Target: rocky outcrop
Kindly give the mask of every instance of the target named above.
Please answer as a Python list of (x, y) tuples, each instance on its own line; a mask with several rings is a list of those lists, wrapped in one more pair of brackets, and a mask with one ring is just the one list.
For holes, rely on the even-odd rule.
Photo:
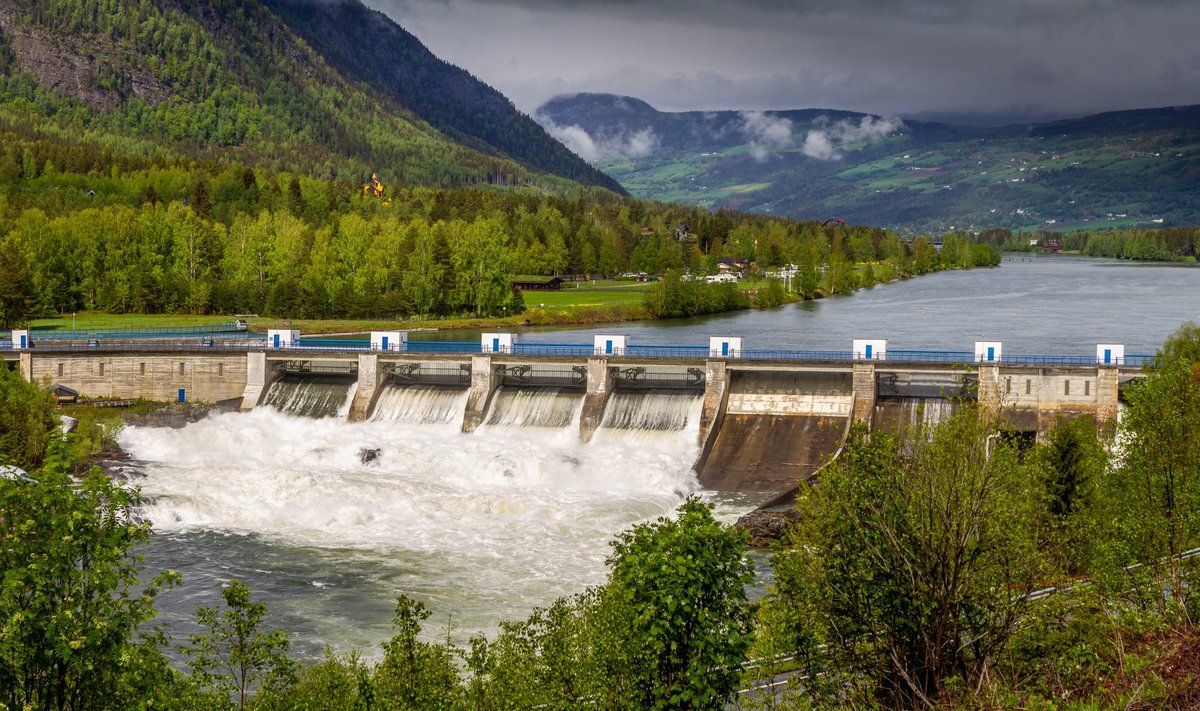
[(0, 31), (6, 37), (20, 69), (30, 74), (43, 86), (65, 96), (77, 97), (93, 108), (102, 111), (114, 110), (123, 100), (138, 97), (154, 105), (169, 95), (168, 89), (147, 72), (127, 62), (115, 59), (122, 55), (109, 37), (97, 37), (62, 39), (19, 22), (20, 15), (11, 0), (0, 0)]
[(784, 536), (789, 525), (799, 520), (798, 514), (792, 510), (770, 510), (758, 509), (739, 518), (735, 526), (748, 530), (750, 546), (762, 548), (769, 547)]

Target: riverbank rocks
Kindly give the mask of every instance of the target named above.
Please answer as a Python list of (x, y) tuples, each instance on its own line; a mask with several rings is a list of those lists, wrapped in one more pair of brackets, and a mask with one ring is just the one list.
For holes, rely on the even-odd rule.
[(769, 547), (784, 536), (789, 524), (799, 520), (798, 514), (791, 510), (758, 509), (740, 517), (735, 525), (746, 530), (749, 535), (749, 544), (754, 547), (763, 548)]
[(218, 403), (166, 403), (136, 412), (122, 412), (121, 419), (127, 426), (180, 428), (205, 418), (212, 412), (236, 412), (236, 402), (231, 400)]

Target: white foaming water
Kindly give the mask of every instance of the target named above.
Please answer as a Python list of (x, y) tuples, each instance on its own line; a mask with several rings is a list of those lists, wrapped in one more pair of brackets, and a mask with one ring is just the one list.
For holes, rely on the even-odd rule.
[(578, 416), (583, 404), (583, 391), (553, 388), (524, 388), (500, 387), (494, 394), (485, 421), (488, 427), (519, 428), (537, 427), (552, 428), (566, 428), (578, 422)]
[[(344, 652), (352, 645), (368, 651), (389, 634), (390, 608), (399, 593), (415, 594), (441, 617), (452, 613), (458, 637), (493, 632), (501, 619), (525, 616), (531, 608), (605, 580), (603, 561), (615, 534), (633, 524), (669, 512), (698, 487), (691, 467), (697, 454), (695, 417), (687, 430), (665, 431), (652, 443), (620, 435), (582, 444), (571, 428), (484, 427), (468, 435), (442, 425), (371, 422), (352, 424), (337, 420), (288, 416), (267, 407), (248, 413), (219, 414), (180, 429), (129, 427), (121, 436), (121, 446), (139, 462), (145, 477), (138, 481), (148, 501), (144, 511), (162, 542), (150, 558), (183, 574), (189, 600), (203, 591), (187, 588), (188, 578), (210, 581), (246, 568), (281, 570), (304, 583), (291, 585), (274, 574), (261, 581), (270, 608), (297, 621), (301, 636)], [(363, 597), (369, 597), (372, 619), (348, 619), (347, 609), (363, 610)], [(360, 451), (378, 448), (379, 458), (364, 465)]]
[(469, 391), (465, 388), (455, 388), (442, 386), (420, 385), (403, 386), (391, 384), (386, 386), (380, 394), (371, 417), (371, 421), (435, 425), (447, 425), (461, 423)]
[(353, 399), (353, 395), (357, 388), (357, 381), (350, 376), (310, 375), (287, 375), (271, 385), (263, 401), (263, 405), (287, 414), (318, 418), (329, 417), (339, 417), (344, 419)]
[(605, 410), (602, 427), (608, 430), (673, 431), (696, 429), (699, 417), (698, 407), (702, 402), (702, 396), (688, 391), (653, 390), (646, 392), (617, 391), (612, 394)]
[(914, 428), (920, 424), (929, 432), (943, 421), (950, 419), (957, 410), (957, 402), (947, 398), (904, 398), (904, 406), (908, 419), (908, 425)]
[(344, 397), (337, 409), (335, 417), (341, 420), (346, 420), (352, 407), (359, 385), (357, 379), (350, 384)]

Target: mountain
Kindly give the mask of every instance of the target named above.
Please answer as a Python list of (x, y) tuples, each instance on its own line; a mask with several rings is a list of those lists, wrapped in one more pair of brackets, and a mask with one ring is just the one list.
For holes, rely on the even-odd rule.
[(1057, 229), (1125, 227), (1141, 224), (1194, 224), (1200, 222), (1200, 198), (1193, 187), (1200, 182), (1200, 106), (1113, 112), (1076, 119), (996, 128), (953, 125), (823, 109), (759, 112), (661, 112), (640, 99), (604, 94), (557, 96), (539, 109), (536, 116), (555, 136), (607, 172), (638, 197), (738, 209), (815, 220), (837, 218), (910, 232), (993, 227)]
[[(581, 183), (620, 191), (619, 186), (559, 146), (501, 96), (463, 71), (436, 59), (399, 27), (353, 0), (314, 0), (310, 3), (248, 0), (0, 0), (0, 124), (64, 140), (89, 142), (131, 156), (242, 162), (326, 178), (363, 180), (376, 170), (384, 180), (443, 187), (478, 183), (534, 185), (553, 190), (573, 190)], [(370, 43), (357, 65), (350, 50), (353, 36)], [(375, 54), (388, 62), (388, 68), (366, 68)]]
[(416, 38), (380, 12), (369, 9), (357, 0), (265, 0), (265, 4), (273, 10), (335, 69), (407, 109), (454, 140), (481, 151), (511, 157), (528, 167), (623, 193), (620, 184), (565, 149), (528, 116), (519, 112), (508, 98), (464, 70), (437, 58)]

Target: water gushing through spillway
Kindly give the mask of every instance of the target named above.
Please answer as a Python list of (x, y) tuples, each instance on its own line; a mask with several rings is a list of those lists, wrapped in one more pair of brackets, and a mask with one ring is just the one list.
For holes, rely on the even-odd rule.
[[(123, 431), (121, 443), (142, 473), (137, 480), (148, 500), (143, 513), (157, 532), (145, 552), (148, 570), (177, 569), (185, 576), (184, 589), (161, 597), (160, 607), (178, 635), (187, 633), (195, 604), (216, 605), (220, 583), (234, 576), (247, 580), (269, 606), (276, 623), (296, 629), (301, 653), (318, 656), (327, 642), (340, 652), (356, 646), (371, 655), (389, 634), (396, 595), (410, 594), (428, 604), (442, 624), (451, 614), (459, 642), (478, 632), (493, 633), (501, 619), (523, 617), (531, 608), (604, 581), (609, 540), (630, 525), (671, 511), (698, 486), (691, 468), (698, 454), (696, 417), (686, 416), (686, 429), (641, 431), (658, 439), (640, 440), (637, 430), (613, 430), (585, 445), (578, 438), (578, 394), (537, 396), (548, 408), (525, 427), (513, 418), (466, 435), (442, 422), (437, 407), (416, 406), (424, 397), (434, 400), (451, 395), (409, 390), (395, 395), (412, 407), (376, 411), (381, 420), (359, 423), (287, 415), (271, 408), (215, 415), (177, 430), (134, 427)], [(566, 401), (572, 401), (567, 427), (543, 425), (562, 422)], [(375, 459), (364, 463), (363, 450), (378, 450)]]
[(448, 425), (461, 423), (468, 394), (467, 388), (430, 385), (400, 385), (391, 384), (384, 386), (371, 417), (371, 421), (432, 425)]
[(902, 398), (902, 405), (905, 421), (910, 429), (921, 427), (926, 431), (931, 431), (942, 422), (951, 418), (958, 408), (958, 401), (948, 398)]
[(272, 383), (263, 401), (263, 405), (287, 414), (315, 418), (344, 416), (357, 385), (354, 375), (289, 374)]
[(500, 387), (495, 393), (485, 421), (488, 427), (530, 427), (563, 428), (576, 424), (583, 401), (583, 392), (579, 390), (552, 388), (530, 388)]
[(607, 430), (670, 431), (679, 431), (696, 427), (699, 415), (697, 408), (702, 398), (700, 393), (676, 390), (657, 389), (645, 391), (615, 391), (606, 407), (602, 427)]

